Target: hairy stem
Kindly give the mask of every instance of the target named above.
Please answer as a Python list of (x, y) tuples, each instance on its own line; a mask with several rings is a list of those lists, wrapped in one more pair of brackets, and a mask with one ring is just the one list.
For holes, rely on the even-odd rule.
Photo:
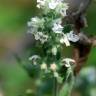
[(55, 78), (53, 78), (53, 96), (58, 96), (58, 89), (57, 86), (58, 88), (57, 79)]

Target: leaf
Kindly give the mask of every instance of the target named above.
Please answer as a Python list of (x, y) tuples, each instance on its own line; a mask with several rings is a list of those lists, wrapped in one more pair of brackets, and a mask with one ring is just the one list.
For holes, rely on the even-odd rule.
[(69, 88), (70, 90), (69, 85), (68, 83), (64, 83), (64, 84), (61, 90), (60, 91), (59, 96), (69, 96)]
[[(70, 74), (68, 74), (69, 75), (72, 77), (70, 79), (69, 76), (68, 76), (67, 80), (63, 85), (62, 89), (60, 91), (59, 96), (70, 96), (71, 94), (72, 88), (73, 90), (74, 80), (75, 79), (72, 71), (71, 73), (70, 73), (70, 69), (69, 72)], [(69, 79), (71, 80), (68, 80)]]
[(64, 78), (59, 76), (57, 79), (57, 82), (61, 84), (62, 83)]

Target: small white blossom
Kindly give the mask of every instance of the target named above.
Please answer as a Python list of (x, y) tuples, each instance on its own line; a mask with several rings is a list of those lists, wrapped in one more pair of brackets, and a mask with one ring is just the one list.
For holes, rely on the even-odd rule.
[(37, 32), (35, 35), (34, 33), (35, 39), (35, 40), (39, 40), (40, 38), (39, 34)]
[(30, 19), (32, 20), (28, 22), (28, 27), (32, 27), (30, 26), (34, 27), (33, 26), (36, 27), (37, 27), (39, 19), (38, 17), (34, 17)]
[(37, 0), (37, 8), (40, 8), (44, 6), (46, 2), (46, 0)]
[(48, 38), (49, 38), (48, 35), (43, 34), (43, 32), (37, 32), (33, 35), (35, 36), (35, 40), (40, 40), (42, 44), (46, 42), (47, 42)]
[(71, 67), (71, 64), (69, 63), (75, 63), (75, 60), (68, 58), (63, 59), (62, 61), (66, 67)]
[(29, 57), (29, 60), (33, 62), (34, 66), (35, 65), (37, 64), (37, 60), (40, 59), (40, 56), (36, 55), (32, 55), (34, 56)]
[(28, 33), (30, 33), (34, 35), (35, 34), (36, 36), (36, 32), (37, 32), (39, 27), (42, 28), (43, 28), (44, 24), (44, 19), (42, 18), (34, 17), (30, 19), (32, 20), (27, 23), (27, 24), (29, 28)]
[(63, 15), (63, 17), (67, 15), (66, 12), (69, 7), (67, 3), (60, 1), (62, 2), (59, 2), (58, 6), (56, 8), (56, 13), (61, 14), (62, 17)]
[(57, 47), (55, 45), (52, 49), (52, 54), (55, 55), (57, 54)]
[(43, 32), (37, 32), (33, 35), (35, 36), (35, 40), (40, 40), (41, 36), (43, 36)]
[(36, 55), (32, 55), (34, 56), (29, 57), (29, 60), (36, 59), (40, 59), (40, 56)]
[(77, 35), (72, 31), (69, 32), (71, 33), (67, 33), (67, 37), (69, 41), (76, 42), (80, 40), (78, 39), (80, 39), (78, 35)]
[(61, 33), (63, 29), (62, 25), (57, 23), (55, 23), (52, 29), (54, 33)]
[(66, 13), (68, 8), (69, 8), (68, 4), (67, 3), (63, 3), (63, 7), (60, 9), (60, 13), (63, 17), (67, 15), (67, 13)]
[(66, 12), (66, 11), (68, 8), (68, 4), (64, 2), (62, 1), (64, 0), (37, 0), (37, 8), (42, 8), (45, 12), (47, 10), (48, 13), (51, 8), (53, 10), (57, 12), (55, 13), (58, 13), (64, 16), (65, 16)]
[(38, 22), (39, 18), (38, 17), (34, 17), (30, 19), (32, 20), (30, 21), (34, 22)]
[(53, 26), (52, 31), (55, 33), (62, 33), (63, 29), (63, 26), (61, 25), (62, 21), (61, 18), (59, 18), (53, 21)]
[(49, 2), (49, 8), (51, 9), (55, 9), (57, 7), (58, 3), (58, 2), (55, 1), (57, 0), (51, 0), (51, 2)]
[(64, 33), (63, 35), (60, 39), (60, 43), (63, 44), (65, 43), (66, 46), (70, 46), (70, 43), (66, 35)]
[(39, 5), (38, 3), (36, 7), (40, 9), (40, 4)]
[(47, 64), (43, 63), (42, 65), (41, 63), (41, 70), (46, 70), (47, 68)]
[(67, 14), (66, 13), (66, 9), (64, 8), (63, 7), (60, 11), (60, 13), (64, 18)]
[(34, 27), (32, 28), (36, 27), (34, 28), (42, 27), (44, 23), (44, 19), (42, 18), (34, 17), (30, 19), (32, 20), (27, 23), (28, 25), (28, 27)]
[(54, 63), (50, 65), (50, 69), (53, 71), (56, 71), (57, 67), (55, 63)]
[(48, 35), (43, 35), (40, 39), (40, 40), (42, 44), (48, 41)]

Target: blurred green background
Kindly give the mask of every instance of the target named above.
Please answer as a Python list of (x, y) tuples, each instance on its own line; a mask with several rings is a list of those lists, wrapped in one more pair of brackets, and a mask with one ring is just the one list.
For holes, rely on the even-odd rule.
[[(31, 93), (34, 92), (35, 89), (33, 79), (29, 77), (29, 75), (27, 74), (27, 71), (23, 67), (19, 65), (18, 62), (15, 60), (14, 56), (13, 57), (10, 51), (15, 51), (18, 52), (20, 47), (23, 45), (20, 43), (27, 31), (27, 22), (29, 21), (31, 17), (39, 13), (40, 11), (36, 9), (35, 5), (36, 5), (36, 3), (35, 0), (0, 0), (0, 96), (27, 96), (26, 93)], [(88, 10), (86, 14), (87, 15), (87, 20), (88, 20), (88, 27), (84, 29), (85, 32), (90, 35), (96, 35), (96, 1), (93, 1), (88, 9)], [(96, 67), (96, 48), (92, 48), (91, 52), (90, 52), (89, 58), (87, 64), (86, 64), (85, 69), (88, 67), (89, 68), (87, 71), (91, 74), (91, 71), (89, 69), (92, 68), (95, 70), (94, 68)], [(89, 95), (88, 94), (86, 96), (96, 96), (96, 86), (92, 86), (95, 85), (93, 84), (93, 85), (91, 83), (90, 84), (88, 82), (89, 86), (86, 87), (85, 91), (91, 89), (91, 87), (94, 89), (92, 92), (95, 94), (91, 95), (90, 94)], [(74, 96), (85, 96), (85, 95), (82, 95), (82, 94), (86, 94), (86, 92), (84, 93), (82, 90), (80, 90), (78, 88), (79, 92), (77, 91), (75, 92), (76, 94)], [(80, 76), (83, 78), (82, 80), (83, 80), (83, 82), (86, 82), (85, 79), (84, 79), (87, 75), (83, 74), (84, 75), (84, 78), (81, 75), (82, 75), (83, 71), (84, 70), (84, 73), (85, 73), (85, 70), (83, 69), (81, 72), (81, 75)], [(23, 49), (20, 50), (21, 53), (23, 54), (23, 57), (24, 57), (24, 53), (21, 52)], [(84, 87), (85, 85), (80, 87), (82, 89), (82, 87)], [(96, 75), (94, 72), (93, 75)], [(78, 93), (81, 92), (81, 95)], [(30, 95), (30, 96), (34, 96), (34, 95)], [(95, 90), (95, 93), (93, 92)], [(46, 96), (48, 96), (47, 94)], [(90, 77), (89, 75), (88, 76)], [(96, 82), (95, 82), (96, 85)], [(87, 74), (87, 72), (86, 73)]]

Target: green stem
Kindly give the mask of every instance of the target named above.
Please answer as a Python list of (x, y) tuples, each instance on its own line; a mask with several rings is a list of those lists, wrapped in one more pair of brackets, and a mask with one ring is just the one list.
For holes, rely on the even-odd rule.
[(55, 78), (53, 78), (53, 96), (58, 96), (57, 83), (57, 79)]
[(70, 86), (69, 90), (70, 88), (69, 92), (69, 96), (71, 95), (74, 84), (75, 78), (73, 73), (72, 71), (71, 76)]
[[(71, 94), (73, 87), (75, 78), (73, 73), (72, 68), (70, 72), (71, 73), (69, 73), (63, 86), (60, 91), (59, 96), (71, 96)], [(70, 81), (68, 80), (69, 78), (69, 76), (71, 76)]]

